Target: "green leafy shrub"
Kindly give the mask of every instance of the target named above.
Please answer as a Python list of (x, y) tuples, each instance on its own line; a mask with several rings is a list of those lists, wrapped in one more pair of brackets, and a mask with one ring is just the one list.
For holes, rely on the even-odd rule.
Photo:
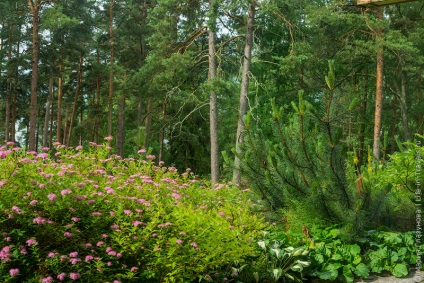
[(370, 267), (372, 272), (379, 273), (383, 271), (388, 271), (396, 277), (405, 277), (409, 272), (410, 266), (417, 264), (417, 246), (414, 240), (415, 238), (415, 234), (411, 232), (407, 233), (400, 233), (394, 232), (370, 230), (361, 239), (362, 244), (367, 248), (365, 255), (367, 262)]
[[(220, 270), (224, 270), (235, 261), (244, 262), (244, 255), (254, 253), (256, 240), (265, 225), (261, 218), (250, 213), (249, 192), (225, 185), (210, 190), (208, 185), (194, 179), (190, 170), (180, 175), (174, 167), (155, 166), (153, 162), (154, 157), (142, 151), (139, 159), (125, 159), (109, 154), (109, 148), (107, 142), (103, 145), (91, 144), (87, 150), (67, 148), (58, 143), (51, 153), (24, 152), (10, 146), (0, 148), (0, 244), (0, 282), (68, 282), (77, 280), (84, 282), (188, 282), (202, 279), (217, 282), (221, 280)], [(218, 273), (208, 273), (217, 269)]]
[(310, 256), (311, 260), (311, 267), (308, 274), (313, 277), (317, 277), (321, 279), (330, 280), (335, 280), (337, 279), (342, 282), (353, 282), (356, 274), (357, 277), (368, 278), (370, 270), (364, 262), (361, 251), (361, 247), (357, 244), (348, 244), (341, 239), (342, 233), (340, 229), (336, 226), (332, 226), (321, 230), (317, 229), (312, 233), (314, 236), (310, 246), (311, 248)]

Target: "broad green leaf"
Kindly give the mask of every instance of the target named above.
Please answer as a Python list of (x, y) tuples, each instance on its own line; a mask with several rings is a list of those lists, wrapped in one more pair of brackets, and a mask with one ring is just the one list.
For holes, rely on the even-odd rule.
[(408, 275), (408, 269), (406, 265), (407, 264), (396, 264), (396, 265), (391, 271), (393, 275), (399, 278), (402, 277), (406, 277), (404, 276)]
[(351, 270), (351, 265), (347, 265), (343, 267), (343, 276), (346, 282), (348, 283), (353, 282), (354, 278), (354, 276)]
[(355, 274), (363, 278), (367, 278), (369, 275), (370, 270), (369, 269), (364, 263), (360, 263), (355, 267), (354, 272)]

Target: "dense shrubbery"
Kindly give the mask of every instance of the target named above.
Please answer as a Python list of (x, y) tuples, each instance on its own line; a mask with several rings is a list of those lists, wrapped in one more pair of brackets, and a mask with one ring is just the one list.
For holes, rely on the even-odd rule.
[[(255, 209), (263, 212), (264, 208), (259, 199), (252, 200), (251, 191), (223, 185), (211, 189), (207, 182), (199, 180), (188, 170), (180, 175), (174, 167), (155, 166), (152, 155), (140, 150), (138, 159), (123, 159), (110, 153), (106, 142), (102, 145), (91, 144), (84, 152), (81, 146), (75, 149), (56, 144), (55, 149), (40, 153), (23, 151), (11, 145), (0, 147), (0, 282), (7, 282), (142, 282), (196, 282), (200, 281), (219, 282), (299, 282), (308, 277), (352, 282), (354, 277), (367, 277), (370, 272), (388, 271), (397, 276), (404, 276), (417, 261), (416, 252), (412, 234), (370, 231), (357, 241), (348, 236), (352, 231), (350, 226), (333, 226), (325, 228), (297, 229), (301, 222), (294, 225), (287, 216), (283, 225), (276, 223), (269, 226)], [(393, 156), (385, 171), (395, 179), (390, 183), (400, 191), (405, 191), (404, 175), (392, 172), (403, 164), (408, 164), (417, 149), (411, 145), (410, 149)], [(365, 185), (382, 187), (383, 192), (387, 190), (382, 183), (384, 174), (375, 167), (363, 175)], [(403, 197), (410, 197), (410, 192)]]
[(233, 262), (243, 262), (245, 256), (256, 252), (256, 239), (265, 227), (264, 221), (249, 212), (250, 201), (247, 192), (225, 185), (212, 190), (194, 178), (189, 170), (181, 175), (173, 168), (153, 165), (153, 157), (141, 151), (139, 159), (122, 159), (117, 156), (109, 156), (108, 146), (91, 144), (87, 154), (80, 147), (75, 150), (57, 144), (54, 152), (26, 153), (10, 146), (1, 148), (0, 171), (0, 227), (2, 234), (0, 241), (0, 282), (53, 282), (78, 280), (85, 282), (186, 282), (201, 279), (217, 282), (225, 281), (238, 274), (232, 274), (230, 266)]

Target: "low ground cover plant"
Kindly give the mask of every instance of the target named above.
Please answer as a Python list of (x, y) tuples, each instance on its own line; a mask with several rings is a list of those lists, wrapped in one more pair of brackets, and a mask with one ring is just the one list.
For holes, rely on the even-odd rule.
[(225, 282), (237, 277), (237, 273), (225, 274), (221, 272), (234, 262), (244, 262), (245, 256), (256, 252), (256, 239), (267, 225), (260, 217), (250, 212), (249, 192), (225, 185), (212, 189), (194, 178), (190, 170), (180, 175), (174, 167), (155, 166), (153, 156), (142, 150), (139, 157), (124, 159), (110, 154), (107, 142), (102, 145), (91, 144), (84, 152), (80, 146), (75, 149), (56, 144), (54, 150), (44, 149), (43, 153), (27, 152), (13, 147), (12, 143), (0, 148), (0, 282), (3, 282), (140, 282), (183, 282), (202, 281)]

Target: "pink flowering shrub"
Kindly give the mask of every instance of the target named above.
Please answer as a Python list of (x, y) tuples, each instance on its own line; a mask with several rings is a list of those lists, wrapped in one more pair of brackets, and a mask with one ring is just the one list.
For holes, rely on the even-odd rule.
[(243, 262), (244, 257), (255, 252), (255, 241), (265, 227), (264, 220), (250, 211), (249, 192), (225, 185), (213, 190), (193, 178), (191, 173), (178, 174), (174, 167), (155, 166), (153, 158), (122, 159), (109, 153), (108, 145), (91, 144), (87, 150), (68, 148), (56, 143), (54, 152), (26, 153), (21, 150), (11, 150), (9, 146), (0, 147), (0, 241), (0, 282), (190, 282), (201, 280), (221, 282), (225, 276), (219, 273), (234, 262)]

